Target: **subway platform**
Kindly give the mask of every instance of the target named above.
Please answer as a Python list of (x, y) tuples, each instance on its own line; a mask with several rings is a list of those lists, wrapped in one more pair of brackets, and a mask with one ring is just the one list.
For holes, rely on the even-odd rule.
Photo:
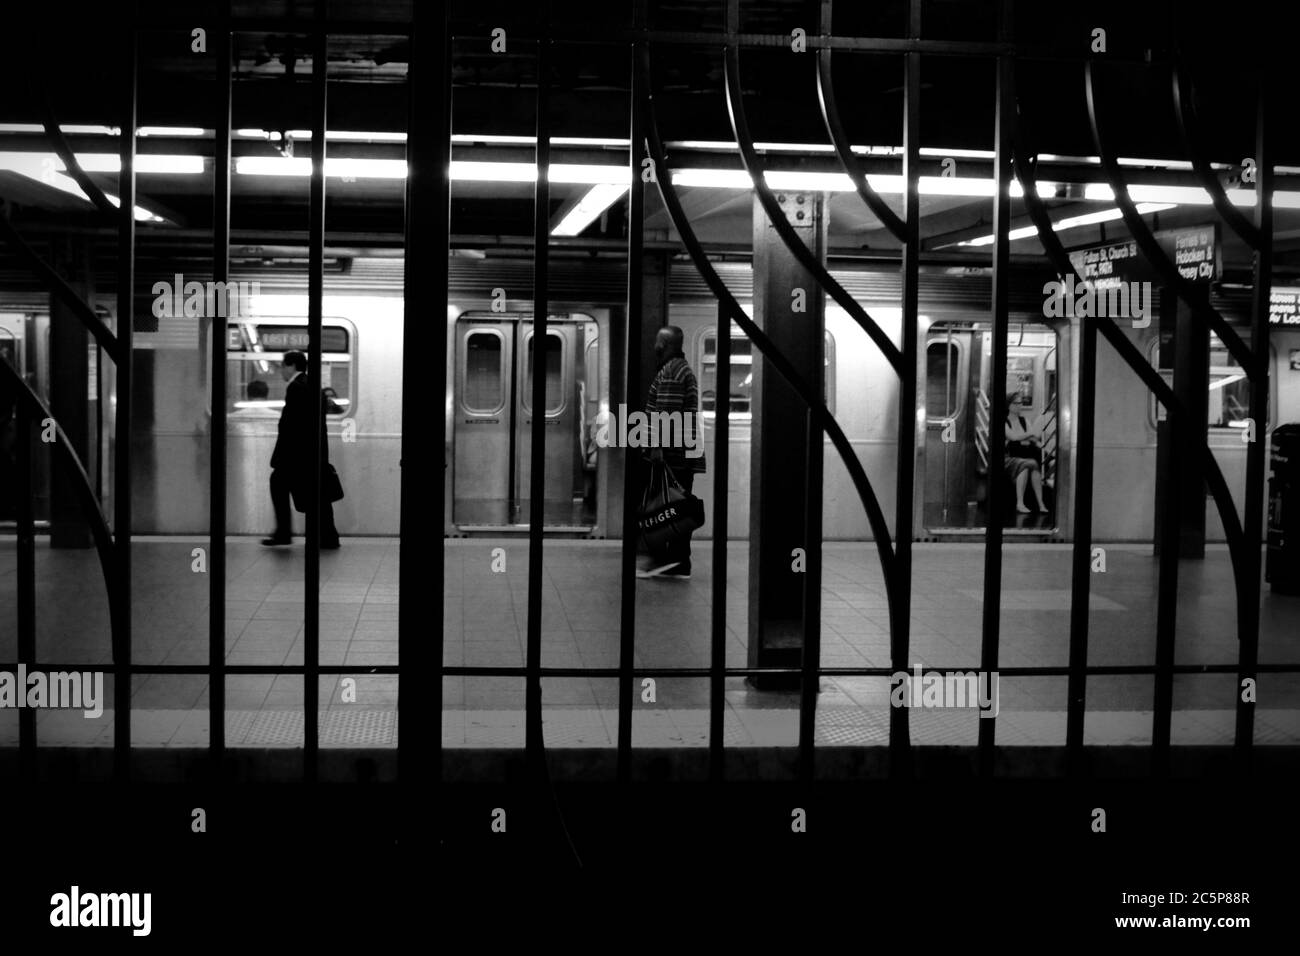
[[(321, 558), (320, 663), (356, 668), (354, 695), (339, 674), (320, 678), (321, 748), (394, 748), (399, 734), (397, 676), (367, 670), (398, 665), (398, 547), (396, 539), (351, 538)], [(523, 667), (527, 624), (528, 545), (522, 538), (445, 540), (444, 664), (448, 666)], [(544, 552), (542, 666), (608, 668), (619, 665), (620, 544), (613, 541), (547, 540)], [(228, 540), (226, 663), (274, 667), (303, 663), (303, 545), (269, 550), (250, 537)], [(135, 541), (133, 655), (135, 664), (208, 664), (208, 579), (193, 566), (203, 538), (171, 537)], [(948, 543), (916, 545), (910, 667), (975, 670), (980, 662), (984, 546)], [(1066, 667), (1069, 656), (1070, 550), (1068, 545), (1024, 545), (1005, 548), (999, 667)], [(51, 550), (42, 540), (37, 546), (37, 656), (45, 668), (111, 665), (107, 602), (94, 551)], [(825, 544), (821, 618), (823, 668), (888, 667), (888, 609), (874, 544), (861, 542)], [(1155, 661), (1157, 562), (1147, 545), (1108, 546), (1106, 572), (1092, 574), (1088, 665), (1150, 665)], [(636, 667), (703, 668), (710, 664), (711, 573), (708, 541), (698, 541), (692, 579), (637, 581)], [(1227, 549), (1210, 546), (1204, 559), (1180, 562), (1176, 665), (1236, 665), (1235, 604)], [(523, 677), (444, 677), (443, 745), (449, 749), (524, 747)], [(303, 677), (235, 674), (226, 679), (226, 737), (229, 748), (291, 749), (303, 746)], [(202, 748), (209, 742), (209, 683), (205, 675), (136, 675), (132, 692), (132, 746), (142, 748)], [(547, 748), (613, 748), (617, 739), (618, 686), (612, 677), (543, 678), (544, 735)], [(651, 702), (637, 680), (631, 742), (638, 748), (706, 748), (709, 741), (709, 680), (697, 677), (657, 677)], [(887, 747), (890, 713), (888, 677), (822, 676), (815, 723), (818, 747)], [(995, 742), (1004, 748), (1065, 746), (1066, 676), (1001, 676)], [(1093, 676), (1088, 680), (1085, 746), (1141, 748), (1151, 745), (1154, 676)], [(1234, 739), (1236, 679), (1233, 673), (1175, 674), (1171, 744), (1227, 748)], [(798, 693), (755, 689), (739, 677), (726, 679), (725, 744), (728, 748), (795, 747), (798, 735)], [(1254, 744), (1264, 746), (1300, 744), (1300, 676), (1265, 673), (1259, 679)], [(36, 734), (40, 747), (112, 748), (115, 689), (106, 673), (104, 715), (90, 720), (79, 711), (40, 710)], [(1264, 585), (1258, 658), (1262, 664), (1293, 662), (1300, 653), (1300, 598), (1273, 595)], [(911, 709), (910, 740), (919, 747), (973, 747), (982, 721), (976, 709)], [(748, 544), (729, 544), (727, 666), (747, 664)], [(0, 605), (16, 600), (17, 558), (13, 538), (0, 539)], [(0, 747), (18, 744), (18, 710), (0, 710)], [(16, 635), (0, 632), (0, 660), (17, 660)]]

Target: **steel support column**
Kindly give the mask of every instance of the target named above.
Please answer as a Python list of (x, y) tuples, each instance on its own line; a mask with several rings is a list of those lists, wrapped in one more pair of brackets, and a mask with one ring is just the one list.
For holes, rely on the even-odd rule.
[[(804, 578), (792, 570), (795, 549), (804, 553), (805, 568), (820, 559), (821, 526), (807, 526), (806, 508), (810, 476), (790, 467), (790, 461), (809, 462), (809, 434), (805, 410), (797, 392), (763, 360), (753, 363), (753, 417), (751, 445), (749, 564), (749, 626), (748, 659), (750, 667), (800, 667), (806, 635)], [(754, 320), (819, 398), (824, 377), (824, 297), (815, 277), (789, 252), (756, 195), (753, 205)], [(827, 225), (822, 194), (782, 193), (777, 196), (781, 212), (819, 262), (825, 259)], [(758, 687), (796, 686), (789, 678), (756, 678)]]

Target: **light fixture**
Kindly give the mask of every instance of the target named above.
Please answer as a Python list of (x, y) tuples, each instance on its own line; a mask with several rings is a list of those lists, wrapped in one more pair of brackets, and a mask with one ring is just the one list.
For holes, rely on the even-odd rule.
[(577, 236), (625, 194), (628, 186), (619, 184), (599, 183), (592, 186), (585, 196), (573, 207), (551, 233), (555, 236)]
[[(1117, 207), (1066, 218), (1052, 224), (1053, 231), (1058, 232), (1087, 225), (1091, 225), (1121, 219), (1123, 214)], [(1007, 239), (1012, 240), (1035, 237), (1039, 231), (1035, 226), (1025, 226), (1010, 230)], [(1177, 204), (1143, 203), (1137, 206), (1137, 211), (1143, 215), (1174, 208)], [(962, 246), (985, 246), (993, 244), (995, 237), (991, 234), (955, 244)]]

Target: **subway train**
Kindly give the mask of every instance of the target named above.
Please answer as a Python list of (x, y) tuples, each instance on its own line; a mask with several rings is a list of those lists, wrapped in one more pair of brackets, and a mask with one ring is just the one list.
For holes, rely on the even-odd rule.
[[(447, 466), (443, 489), (448, 536), (500, 535), (526, 531), (530, 517), (533, 337), (531, 259), (459, 256), (451, 258), (445, 395), (428, 395), (428, 416), (443, 418)], [(621, 260), (553, 257), (551, 264), (546, 360), (544, 525), (557, 536), (619, 537), (625, 452), (594, 440), (600, 426), (624, 399), (611, 392), (611, 372), (618, 373), (627, 274)], [(398, 533), (402, 394), (403, 264), (399, 258), (340, 259), (325, 275), (322, 362), (330, 451), (347, 495), (335, 507), (343, 535), (392, 535)], [(991, 360), (990, 279), (985, 269), (925, 267), (920, 287), (914, 526), (918, 540), (958, 540), (983, 534), (990, 482), (1006, 480), (1001, 463), (989, 461)], [(210, 488), (209, 328), (203, 318), (155, 318), (144, 296), (136, 307), (132, 513), (137, 534), (206, 534)], [(272, 527), (267, 479), (284, 387), (276, 365), (286, 350), (306, 345), (306, 281), (300, 264), (235, 264), (232, 278), (259, 283), (242, 315), (227, 320), (227, 533), (260, 536)], [(1070, 541), (1080, 320), (1044, 318), (1041, 282), (1023, 281), (1012, 287), (1007, 387), (1020, 397), (1020, 412), (1041, 438), (1041, 499), (1029, 492), (1005, 527), (1012, 540)], [(731, 327), (731, 382), (717, 383), (717, 306), (689, 261), (671, 261), (659, 313), (684, 331), (686, 356), (700, 381), (702, 446), (710, 469), (694, 488), (705, 504), (704, 538), (711, 534), (717, 402), (730, 402), (729, 534), (744, 537), (749, 525), (753, 363), (762, 359), (737, 327)], [(1149, 541), (1154, 535), (1158, 408), (1150, 393), (1103, 340), (1098, 350), (1093, 521), (1094, 541)], [(825, 309), (825, 397), (870, 478), (893, 530), (899, 391), (897, 376), (863, 331), (829, 299)], [(1239, 368), (1216, 339), (1210, 340), (1209, 440), (1240, 509), (1244, 496), (1248, 388)], [(0, 360), (11, 363), (48, 401), (51, 351), (48, 298), (42, 294), (0, 294)], [(88, 344), (87, 467), (108, 514), (112, 499), (113, 368)], [(899, 269), (888, 264), (834, 269), (832, 273), (895, 341), (900, 341)], [(827, 539), (867, 540), (871, 534), (860, 500), (834, 447), (825, 443), (824, 534)], [(1300, 419), (1300, 330), (1275, 328), (1271, 337), (1269, 421), (1257, 441), (1275, 424)], [(1167, 376), (1172, 352), (1154, 323), (1123, 331)], [(719, 262), (717, 270), (746, 309), (752, 300), (752, 274), (747, 262)], [(1235, 325), (1246, 323), (1249, 290), (1220, 289), (1213, 301)], [(49, 518), (49, 462), (38, 461), (36, 516)], [(1224, 539), (1217, 511), (1207, 498), (1207, 539)], [(100, 296), (96, 307), (111, 325), (116, 302)], [(143, 269), (139, 287), (148, 289), (153, 277)]]

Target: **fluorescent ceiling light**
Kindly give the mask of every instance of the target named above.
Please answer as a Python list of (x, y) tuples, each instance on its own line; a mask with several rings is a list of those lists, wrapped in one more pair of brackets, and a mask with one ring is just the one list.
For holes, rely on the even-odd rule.
[(137, 133), (140, 137), (155, 136), (186, 137), (202, 137), (208, 134), (208, 130), (202, 128), (188, 127), (175, 127), (145, 126), (138, 128)]
[[(0, 151), (0, 169), (9, 169), (40, 179), (47, 173), (67, 171), (62, 159), (52, 152)], [(141, 173), (186, 175), (201, 174), (204, 170), (204, 157), (193, 155), (138, 154), (136, 158), (136, 170)], [(113, 153), (83, 153), (75, 155), (84, 172), (117, 174), (120, 170), (120, 155)]]
[[(1091, 225), (1121, 219), (1123, 214), (1117, 207), (1065, 218), (1052, 224), (1053, 231), (1058, 232), (1087, 225)], [(1014, 240), (1035, 237), (1038, 233), (1036, 226), (1025, 226), (1010, 230), (1007, 239)], [(1137, 206), (1138, 212), (1144, 215), (1176, 207), (1174, 204), (1142, 203)], [(977, 247), (992, 245), (995, 237), (991, 234), (958, 243), (956, 245)]]
[(626, 193), (628, 186), (620, 184), (600, 183), (593, 186), (554, 229), (551, 235), (560, 236), (577, 236)]
[[(326, 158), (325, 165), (325, 176), (336, 178), (404, 179), (407, 173), (405, 160), (341, 158)], [(263, 156), (259, 157), (238, 157), (234, 161), (236, 175), (310, 177), (312, 161), (307, 157), (295, 157)]]
[[(120, 128), (112, 127), (88, 125), (60, 125), (60, 130), (66, 134), (89, 135), (104, 135), (115, 136), (120, 133)], [(45, 133), (45, 127), (40, 124), (0, 124), (0, 133)]]
[[(450, 138), (453, 144), (469, 145), (473, 144), (494, 145), (536, 145), (536, 137), (528, 135), (455, 134)], [(558, 146), (579, 146), (609, 148), (627, 148), (631, 143), (625, 138), (575, 137), (550, 137), (550, 144)]]
[(1223, 388), (1228, 385), (1242, 380), (1246, 378), (1245, 373), (1239, 373), (1235, 374), (1231, 374), (1210, 383), (1208, 387), (1210, 391)]
[[(847, 174), (837, 173), (772, 170), (765, 174), (765, 182), (771, 189), (825, 192), (851, 192), (855, 189)], [(752, 181), (746, 171), (693, 168), (673, 170), (672, 181), (677, 186), (704, 188), (752, 189)], [(921, 176), (918, 188), (923, 195), (938, 196), (993, 197), (995, 190), (994, 180), (970, 177), (939, 177)], [(867, 175), (867, 181), (876, 192), (884, 194), (903, 194), (906, 187), (904, 177), (895, 175)], [(1009, 185), (1010, 196), (1018, 198), (1024, 194), (1017, 180), (1012, 180)]]
[(594, 185), (603, 184), (621, 185), (626, 188), (629, 183), (630, 175), (627, 166), (596, 165), (586, 164), (557, 164), (549, 166), (549, 181), (553, 183)]
[[(0, 152), (0, 171), (11, 171), (89, 202), (90, 200), (73, 179), (61, 171), (62, 165), (53, 154), (10, 152)], [(163, 222), (168, 220), (137, 205), (134, 209), (134, 218), (140, 221)], [(105, 193), (106, 198), (115, 206), (120, 205), (120, 200), (113, 194)]]
[[(453, 160), (450, 165), (450, 173), (452, 181), (505, 182), (529, 183), (536, 181), (536, 165), (529, 163), (514, 163)], [(610, 184), (626, 187), (629, 181), (629, 172), (627, 166), (576, 164), (557, 164), (549, 166), (549, 179), (551, 183), (586, 185)]]

